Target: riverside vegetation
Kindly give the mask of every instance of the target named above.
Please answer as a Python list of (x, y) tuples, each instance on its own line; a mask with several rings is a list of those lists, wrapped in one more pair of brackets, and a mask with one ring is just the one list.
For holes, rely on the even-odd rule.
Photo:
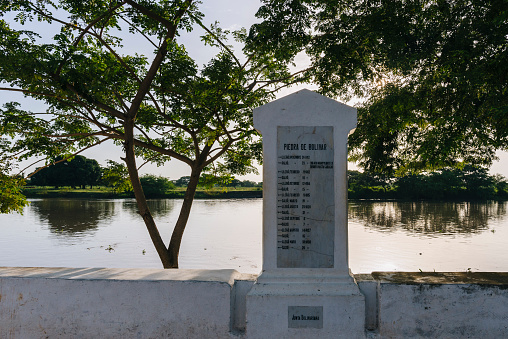
[(467, 165), (462, 168), (447, 168), (436, 171), (405, 175), (401, 177), (396, 177), (370, 174), (366, 172), (348, 171), (349, 198), (356, 199), (392, 199), (415, 200), (492, 200), (496, 199), (503, 200), (508, 199), (508, 183), (502, 175), (489, 175), (486, 168)]
[[(97, 161), (79, 155), (68, 161), (63, 161), (41, 169), (33, 176), (23, 190), (23, 194), (29, 197), (69, 197), (92, 198), (111, 198), (134, 197), (128, 174), (126, 166), (109, 160), (106, 167), (100, 166)], [(261, 188), (262, 184), (247, 180), (241, 181), (232, 177), (219, 179), (212, 175), (204, 174), (200, 177), (196, 194), (196, 198), (220, 198), (261, 197)], [(145, 194), (148, 198), (183, 198), (191, 176), (185, 176), (172, 181), (168, 178), (151, 174), (145, 174), (139, 178)]]
[[(467, 165), (461, 169), (450, 168), (432, 172), (393, 177), (356, 171), (348, 171), (348, 194), (350, 199), (393, 199), (416, 200), (479, 200), (508, 199), (508, 182), (502, 175), (489, 175), (486, 168)], [(103, 198), (134, 197), (125, 166), (110, 161), (107, 167), (101, 167), (96, 160), (78, 156), (71, 161), (63, 162), (44, 168), (33, 176), (29, 184), (23, 191), (27, 197), (62, 197)], [(195, 198), (253, 198), (262, 197), (262, 184), (247, 180), (241, 181), (233, 177), (219, 181), (211, 175), (206, 174), (201, 176)], [(148, 174), (139, 178), (147, 198), (183, 198), (190, 178), (185, 176), (173, 181), (165, 177)]]

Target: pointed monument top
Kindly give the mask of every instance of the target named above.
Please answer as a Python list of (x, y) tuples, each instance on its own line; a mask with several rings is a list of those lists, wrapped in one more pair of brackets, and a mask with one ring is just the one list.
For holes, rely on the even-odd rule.
[(319, 126), (333, 126), (338, 130), (342, 130), (347, 132), (356, 127), (356, 108), (344, 104), (307, 89), (303, 89), (259, 107), (254, 110), (254, 127), (263, 134), (266, 129), (276, 128), (276, 126), (304, 126), (308, 125)]

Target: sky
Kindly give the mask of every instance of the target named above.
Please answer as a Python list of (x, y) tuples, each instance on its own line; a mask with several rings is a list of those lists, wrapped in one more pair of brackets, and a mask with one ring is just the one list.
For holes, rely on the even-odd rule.
[[(207, 26), (218, 20), (222, 29), (234, 30), (243, 27), (248, 28), (257, 21), (255, 14), (260, 5), (260, 0), (205, 0), (200, 7), (205, 15), (204, 22)], [(204, 48), (199, 37), (203, 30), (197, 29), (178, 38), (179, 42), (184, 44), (190, 56), (194, 58), (199, 66), (204, 64), (213, 56), (214, 51), (209, 48)], [(149, 173), (168, 177), (173, 180), (190, 174), (190, 170), (187, 165), (176, 160), (172, 160), (162, 167), (148, 164), (139, 169), (141, 174)], [(106, 160), (110, 159), (117, 162), (121, 162), (120, 157), (123, 156), (121, 149), (111, 143), (80, 153), (84, 156), (95, 159), (102, 165), (106, 165)], [(45, 110), (45, 105), (16, 93), (0, 91), (0, 104), (10, 101), (18, 101), (22, 103), (22, 108), (36, 112)], [(142, 41), (127, 38), (124, 42), (124, 52), (128, 54), (149, 52), (153, 49)], [(494, 162), (490, 170), (491, 174), (500, 174), (508, 178), (508, 152), (501, 152), (497, 154), (500, 160)], [(278, 97), (285, 96), (303, 88), (312, 89), (316, 88), (307, 84), (305, 87), (295, 86), (279, 92)], [(242, 180), (262, 181), (262, 169), (260, 166), (258, 175), (252, 174), (238, 178)], [(55, 29), (47, 25), (36, 24), (40, 33), (50, 33)], [(309, 60), (303, 56), (296, 60), (297, 68), (304, 68)], [(358, 169), (352, 162), (347, 165), (351, 169)]]

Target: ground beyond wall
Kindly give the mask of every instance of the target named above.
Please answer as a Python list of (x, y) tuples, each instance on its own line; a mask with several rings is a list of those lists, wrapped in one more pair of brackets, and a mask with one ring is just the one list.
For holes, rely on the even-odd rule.
[[(78, 268), (7, 268), (0, 268), (0, 338), (215, 338), (249, 338), (245, 318), (245, 296), (254, 282), (256, 276), (241, 274), (233, 270), (162, 270)], [(437, 273), (375, 272), (371, 274), (357, 274), (355, 278), (366, 300), (366, 336), (376, 338), (508, 338), (508, 273)]]

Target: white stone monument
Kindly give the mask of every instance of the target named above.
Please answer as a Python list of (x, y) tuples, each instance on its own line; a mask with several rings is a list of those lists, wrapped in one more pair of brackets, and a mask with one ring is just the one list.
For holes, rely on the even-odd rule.
[(308, 90), (302, 90), (260, 107), (254, 110), (254, 126), (262, 134), (264, 162), (263, 169), (263, 270), (247, 297), (247, 338), (364, 338), (365, 300), (349, 270), (348, 259), (347, 188), (347, 136), (356, 125), (356, 109)]

